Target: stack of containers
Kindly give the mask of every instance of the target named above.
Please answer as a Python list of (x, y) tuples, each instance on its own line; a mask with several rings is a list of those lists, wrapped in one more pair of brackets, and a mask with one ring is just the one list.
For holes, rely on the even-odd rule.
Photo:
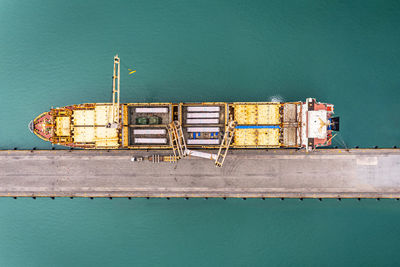
[(220, 128), (217, 126), (213, 126), (219, 124), (221, 107), (219, 106), (188, 106), (187, 109), (186, 119), (187, 131), (189, 134), (189, 138), (187, 142), (190, 145), (218, 145), (220, 141), (219, 138)]

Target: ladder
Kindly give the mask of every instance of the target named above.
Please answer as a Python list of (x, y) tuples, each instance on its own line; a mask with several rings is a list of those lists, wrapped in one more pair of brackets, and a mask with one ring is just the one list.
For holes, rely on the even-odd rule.
[(218, 152), (215, 162), (215, 165), (218, 167), (222, 167), (223, 164), (225, 159), (230, 145), (234, 135), (234, 131), (236, 124), (236, 122), (234, 121), (230, 121), (228, 124), (228, 125), (225, 130), (225, 133)]
[(168, 125), (167, 128), (169, 134), (170, 140), (171, 145), (172, 145), (174, 156), (176, 159), (180, 159), (186, 156), (187, 154), (187, 149), (181, 125), (178, 121), (174, 121)]

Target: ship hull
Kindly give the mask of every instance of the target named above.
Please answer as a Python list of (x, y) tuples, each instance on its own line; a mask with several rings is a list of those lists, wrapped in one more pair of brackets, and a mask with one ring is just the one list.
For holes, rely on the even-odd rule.
[[(235, 102), (229, 103), (221, 102), (185, 103), (128, 103), (117, 106), (107, 103), (94, 103), (75, 105), (52, 109), (48, 112), (43, 113), (34, 119), (30, 127), (38, 137), (53, 144), (76, 148), (93, 149), (172, 149), (173, 137), (168, 129), (170, 123), (177, 122), (181, 128), (183, 140), (188, 148), (216, 149), (220, 147), (229, 122), (235, 122), (235, 130), (230, 148), (243, 149), (300, 148), (312, 148), (331, 145), (332, 131), (331, 122), (333, 114), (333, 105), (317, 102), (310, 98), (303, 102)], [(118, 120), (117, 124), (112, 120), (116, 113)]]

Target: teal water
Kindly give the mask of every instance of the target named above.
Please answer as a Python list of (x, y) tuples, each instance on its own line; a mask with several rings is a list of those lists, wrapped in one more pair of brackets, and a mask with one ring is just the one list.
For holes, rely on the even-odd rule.
[[(341, 131), (335, 144), (341, 147), (399, 146), (400, 134), (399, 116), (400, 102), (400, 1), (181, 1), (177, 0), (165, 1), (52, 1), (46, 0), (22, 1), (1, 0), (0, 5), (0, 148), (47, 149), (50, 145), (33, 136), (26, 127), (32, 118), (51, 107), (88, 102), (110, 102), (112, 63), (113, 54), (119, 53), (123, 65), (121, 86), (123, 102), (188, 101), (267, 101), (273, 99), (296, 101), (310, 97), (335, 104), (337, 114), (341, 116)], [(0, 266), (120, 266), (127, 265), (150, 266), (259, 266), (268, 265), (295, 266), (348, 265), (357, 266), (398, 265), (400, 260), (398, 253), (400, 202), (393, 200), (300, 201), (296, 200), (198, 200), (86, 199), (13, 199), (1, 198), (0, 206)], [(138, 70), (133, 76), (128, 76), (128, 67)]]

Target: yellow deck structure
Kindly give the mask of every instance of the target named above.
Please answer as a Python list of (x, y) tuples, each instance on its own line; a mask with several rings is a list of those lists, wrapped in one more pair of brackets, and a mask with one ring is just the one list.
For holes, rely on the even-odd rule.
[(244, 147), (248, 146), (253, 147), (276, 147), (280, 145), (279, 140), (279, 129), (262, 128), (260, 129), (235, 129), (235, 139), (233, 146)]
[[(234, 118), (239, 126), (235, 130), (235, 134), (233, 146), (242, 148), (251, 147), (280, 147), (279, 137), (280, 139), (280, 133), (279, 128), (260, 128), (257, 126), (279, 126), (282, 122), (280, 111), (281, 103), (233, 103), (234, 113)], [(248, 126), (242, 128), (240, 126)]]
[(279, 129), (276, 128), (272, 129), (267, 129), (263, 128), (265, 129), (257, 129), (257, 138), (258, 144), (256, 145), (263, 146), (277, 147), (280, 145), (279, 140), (279, 136), (280, 134)]
[[(191, 148), (219, 148), (221, 143), (215, 141), (217, 132), (222, 139), (228, 119), (235, 122), (234, 136), (231, 144), (231, 148), (275, 148), (297, 143), (287, 141), (287, 133), (289, 128), (285, 127), (284, 116), (284, 104), (280, 103), (256, 102), (211, 103), (131, 103), (123, 104), (118, 108), (110, 103), (94, 103), (70, 106), (53, 110), (55, 126), (53, 143), (70, 146), (95, 149), (115, 149), (119, 148), (138, 149), (172, 149), (168, 136), (150, 134), (133, 136), (137, 129), (145, 129), (150, 132), (165, 128), (170, 123), (175, 120), (183, 124), (185, 140), (206, 140), (210, 144), (192, 143), (187, 145)], [(190, 111), (197, 116), (205, 116), (209, 114), (218, 116), (212, 124), (187, 124), (188, 108), (192, 107), (200, 110), (204, 107), (205, 111)], [(160, 124), (152, 125), (143, 125), (137, 124), (136, 119), (144, 116), (156, 116), (162, 119)], [(168, 140), (162, 144), (158, 143), (138, 144), (132, 142), (133, 138), (138, 138), (142, 140)], [(157, 112), (165, 110), (165, 113), (136, 113), (137, 109), (145, 109)], [(115, 127), (110, 127), (115, 121), (114, 114), (118, 114), (120, 123)], [(198, 133), (203, 129), (209, 131), (215, 131), (213, 136), (209, 133)], [(210, 120), (206, 116), (204, 121)]]
[(55, 121), (56, 123), (56, 128), (55, 132), (57, 136), (70, 136), (71, 134), (70, 121), (70, 117), (57, 117)]
[(280, 107), (280, 103), (264, 103), (260, 104), (256, 103), (247, 103), (243, 104), (234, 104), (234, 111), (235, 121), (240, 125), (276, 125), (281, 123), (280, 115), (279, 111)]
[(267, 124), (276, 125), (281, 123), (280, 114), (279, 115), (280, 104), (269, 104), (267, 105), (263, 104), (261, 105), (257, 105), (258, 111), (258, 119), (257, 123), (260, 124)]
[(73, 137), (75, 143), (89, 143), (94, 144), (96, 148), (110, 148), (119, 147), (119, 134), (117, 128), (107, 128), (106, 126), (112, 122), (112, 112), (113, 106), (108, 104), (96, 104), (93, 109), (79, 109), (73, 110), (72, 116), (73, 124), (73, 130), (74, 134)]
[[(171, 144), (157, 145), (131, 145), (131, 129), (161, 129), (167, 124), (174, 120), (173, 116), (177, 116), (180, 122), (185, 123), (185, 111), (182, 107), (196, 106), (201, 107), (218, 107), (219, 123), (209, 126), (196, 125), (185, 127), (206, 127), (212, 127), (223, 130), (229, 117), (237, 124), (234, 133), (234, 137), (231, 147), (236, 148), (277, 147), (281, 146), (280, 139), (281, 135), (280, 128), (282, 124), (282, 116), (279, 111), (283, 104), (277, 103), (243, 103), (202, 103), (196, 104), (146, 103), (133, 103), (123, 104), (118, 108), (110, 103), (97, 103), (77, 105), (69, 107), (54, 109), (55, 132), (54, 143), (66, 145), (71, 142), (79, 147), (88, 148), (112, 149), (119, 148), (136, 148), (140, 149), (163, 148), (171, 148)], [(144, 107), (169, 109), (167, 113), (160, 115), (163, 119), (161, 125), (135, 125), (135, 117), (144, 115), (132, 115), (135, 109)], [(115, 121), (114, 113), (118, 115), (122, 122), (116, 127), (110, 127)], [(218, 148), (219, 144), (213, 145), (193, 145), (193, 147)]]

